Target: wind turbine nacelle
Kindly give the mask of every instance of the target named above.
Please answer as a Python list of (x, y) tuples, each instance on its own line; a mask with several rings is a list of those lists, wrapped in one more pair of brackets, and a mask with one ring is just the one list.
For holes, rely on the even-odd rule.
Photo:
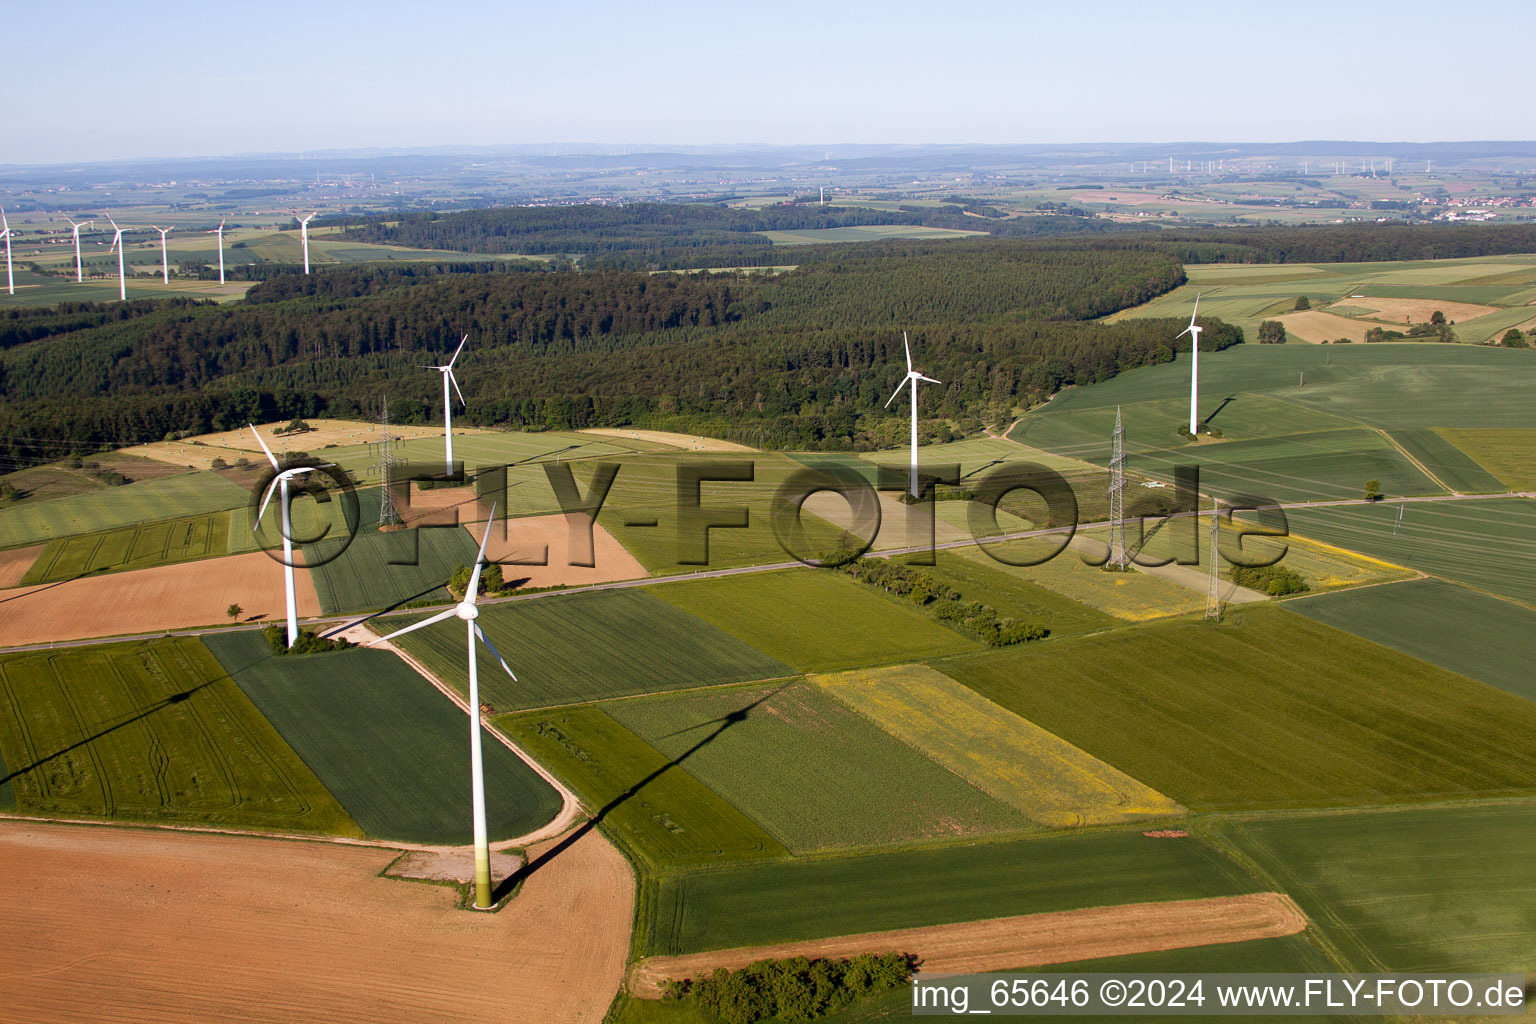
[(458, 604), (455, 609), (455, 615), (460, 619), (466, 621), (473, 621), (477, 619), (479, 615), (479, 609), (471, 599), (467, 598)]

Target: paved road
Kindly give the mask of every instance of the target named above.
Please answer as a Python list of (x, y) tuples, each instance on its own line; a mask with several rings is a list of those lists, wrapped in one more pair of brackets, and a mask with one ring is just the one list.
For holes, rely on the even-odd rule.
[[(671, 583), (808, 567), (796, 559), (779, 562), (580, 586), (481, 600), (481, 606), (531, 600), (552, 599), (572, 594), (663, 585)], [(1536, 492), (1507, 492), (1500, 494), (1454, 494), (1387, 498), (1376, 501), (1362, 499), (1335, 499), (1276, 504), (1264, 508), (1288, 510), (1342, 507), (1377, 504), (1386, 505), (1522, 498), (1536, 498)], [(263, 629), (263, 625), (188, 628), (120, 636), (64, 641), (0, 648), (0, 652), (7, 653), (67, 648), (171, 636), (193, 637), (239, 630)], [(325, 632), (334, 632), (378, 618), (425, 615), (448, 608), (450, 603), (380, 612), (360, 616), (328, 616), (303, 620), (303, 626), (342, 627)], [(989, 545), (1067, 533), (1070, 528), (1056, 527), (1000, 534), (986, 539)], [(890, 557), (921, 552), (928, 549), (924, 544), (872, 552), (867, 557)], [(958, 549), (977, 543), (972, 538), (933, 544), (935, 550)], [(1106, 520), (1078, 525), (1077, 530), (1086, 530), (1110, 526)], [(1176, 519), (1210, 514), (1206, 511), (1174, 513), (1170, 518)]]

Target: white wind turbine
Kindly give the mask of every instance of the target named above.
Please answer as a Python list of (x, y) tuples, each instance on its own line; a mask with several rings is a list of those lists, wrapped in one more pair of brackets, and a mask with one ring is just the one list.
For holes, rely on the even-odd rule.
[(486, 550), (496, 511), (493, 504), (471, 577), (463, 599), (454, 607), (392, 633), (372, 643), (389, 641), (416, 630), (456, 617), (465, 622), (467, 627), (468, 700), (470, 709), (473, 829), (475, 870), (476, 908), (485, 909), (491, 907), (491, 885), (481, 740), (481, 722), (476, 643), (477, 637), (515, 682), (516, 677), (505, 659), (489, 640), (477, 621), (479, 613), (477, 605), (479, 580), (486, 561)]
[(0, 238), (4, 238), (6, 251), (6, 263), (8, 287), (8, 293), (14, 296), (14, 278), (12, 264), (11, 241), (11, 232), (4, 214), (3, 207), (0, 207)]
[(1190, 333), (1192, 340), (1192, 352), (1189, 419), (1189, 433), (1195, 437), (1198, 432), (1198, 368), (1199, 336), (1203, 328), (1197, 325), (1199, 295), (1198, 292), (1189, 325), (1175, 339)]
[(301, 227), (301, 236), (303, 251), (304, 272), (307, 276), (310, 272), (309, 249), (308, 245), (307, 226), (310, 220), (317, 215), (318, 210), (305, 217), (299, 218), (296, 211), (292, 211), (294, 217), (299, 220)]
[(108, 253), (110, 255), (115, 247), (119, 257), (120, 295), (120, 300), (126, 301), (126, 281), (125, 272), (123, 234), (122, 229), (116, 225), (114, 220), (108, 214), (108, 218), (114, 229), (114, 238)]
[(168, 267), (167, 236), (170, 231), (175, 228), (169, 227), (162, 229), (152, 225), (153, 229), (158, 231), (162, 237), (162, 263), (163, 283), (168, 285)]
[(72, 219), (66, 218), (71, 223), (77, 268), (77, 283), (83, 283), (83, 268), (80, 245), (80, 228), (93, 225), (93, 221), (76, 223)]
[(294, 567), (289, 479), (325, 467), (317, 466), (282, 469), (275, 455), (262, 439), (254, 425), (248, 424), (252, 432), (277, 474), (268, 488), (253, 526), (253, 532), (258, 529), (274, 490), (279, 490), (285, 585), (285, 600), (288, 646), (292, 648), (298, 637)]
[(221, 222), (218, 228), (207, 233), (215, 233), (217, 236), (217, 243), (219, 263), (219, 283), (225, 284), (225, 273), (224, 256), (222, 244), (222, 234), (225, 224), (225, 219), (221, 219)]
[(451, 402), (449, 388), (451, 382), (454, 391), (458, 393), (461, 404), (467, 406), (452, 370), (454, 363), (467, 342), (468, 335), (465, 334), (453, 356), (446, 365), (425, 365), (421, 367), (440, 371), (443, 376), (444, 414), (445, 420), (445, 444), (446, 474), (452, 476), (454, 469), (453, 450), (451, 428)]
[(911, 456), (910, 475), (911, 494), (915, 498), (919, 497), (918, 472), (918, 428), (917, 401), (918, 381), (938, 384), (942, 382), (926, 376), (913, 369), (912, 358), (906, 332), (904, 330), (903, 339), (906, 355), (907, 375), (885, 404), (887, 409), (904, 387), (911, 386), (911, 426), (910, 449)]

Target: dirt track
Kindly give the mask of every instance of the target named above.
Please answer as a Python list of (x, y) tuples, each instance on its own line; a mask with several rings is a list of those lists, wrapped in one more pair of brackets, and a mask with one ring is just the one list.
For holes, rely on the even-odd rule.
[[(261, 551), (9, 590), (0, 595), (0, 646), (6, 646), (144, 632), (230, 622), (224, 611), (231, 602), (242, 605), (242, 622), (263, 614), (266, 621), (282, 622), (285, 617), (282, 565)], [(302, 617), (319, 615), (320, 605), (307, 571), (295, 572), (298, 614)]]
[(0, 971), (0, 1022), (77, 1021), (217, 1024), (239, 1021), (409, 1022), (600, 1022), (622, 978), (633, 906), (633, 881), (627, 861), (594, 830), (532, 875), (512, 903), (496, 915), (457, 910), (453, 893), (444, 887), (375, 877), (396, 856), (392, 851), (313, 843), (10, 822), (0, 826), (0, 931), (7, 954)]
[(45, 545), (34, 545), (27, 547), (0, 551), (0, 588), (9, 588), (17, 585), (44, 549)]
[(760, 959), (796, 956), (845, 957), (865, 952), (910, 952), (919, 956), (923, 973), (971, 973), (1001, 971), (1105, 957), (1284, 936), (1302, 931), (1308, 925), (1305, 916), (1287, 896), (1276, 892), (1243, 896), (1123, 905), (864, 934), (814, 941), (642, 960), (630, 970), (630, 990), (641, 997), (657, 998), (664, 979), (697, 976), (716, 967), (740, 968)]

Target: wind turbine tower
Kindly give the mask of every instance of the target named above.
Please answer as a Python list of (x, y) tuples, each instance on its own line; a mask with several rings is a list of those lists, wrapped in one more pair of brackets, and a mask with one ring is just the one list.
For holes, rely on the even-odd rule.
[(310, 272), (309, 249), (308, 245), (307, 226), (310, 220), (317, 215), (318, 211), (314, 211), (309, 215), (300, 219), (295, 211), (293, 215), (300, 221), (301, 229), (301, 239), (303, 251), (303, 256), (304, 272), (307, 276)]
[(479, 692), (476, 639), (480, 641), (515, 682), (516, 677), (505, 659), (489, 640), (478, 623), (478, 586), (482, 570), (486, 562), (486, 549), (497, 509), (493, 505), (471, 577), (462, 600), (454, 607), (387, 635), (370, 645), (392, 640), (406, 633), (455, 617), (467, 623), (468, 694), (471, 735), (472, 801), (475, 874), (475, 907), (488, 910), (492, 904), (489, 849), (484, 787), (481, 708)]
[(913, 369), (912, 358), (906, 332), (904, 330), (903, 338), (907, 367), (906, 376), (884, 405), (888, 408), (903, 388), (909, 385), (911, 389), (910, 476), (910, 491), (914, 499), (919, 497), (918, 464), (918, 409), (917, 400), (918, 382), (942, 383)]
[(254, 532), (258, 527), (275, 488), (279, 492), (285, 585), (285, 606), (287, 621), (287, 640), (290, 648), (296, 643), (298, 636), (291, 515), (291, 503), (288, 480), (323, 467), (300, 467), (283, 470), (274, 454), (261, 438), (254, 425), (248, 425), (277, 474), (269, 485), (252, 528)]
[(160, 232), (162, 240), (162, 267), (163, 283), (168, 285), (168, 268), (167, 235), (174, 227), (169, 227), (162, 229), (152, 225), (153, 229)]
[(125, 246), (122, 237), (122, 229), (116, 225), (114, 220), (108, 214), (108, 218), (114, 229), (114, 238), (108, 253), (110, 255), (115, 247), (119, 258), (120, 296), (120, 300), (126, 301), (126, 284), (124, 250)]
[(208, 233), (215, 233), (217, 237), (217, 241), (219, 268), (219, 283), (225, 284), (225, 269), (224, 256), (222, 244), (222, 234), (225, 224), (225, 220), (221, 219), (220, 227)]
[(440, 371), (443, 376), (443, 395), (444, 405), (446, 474), (452, 476), (454, 467), (451, 425), (451, 399), (449, 389), (450, 381), (454, 391), (458, 394), (461, 405), (467, 405), (453, 373), (453, 365), (467, 342), (468, 335), (465, 334), (450, 360), (444, 365), (426, 365), (422, 367)]
[(77, 283), (83, 283), (83, 268), (80, 245), (80, 228), (92, 226), (93, 221), (77, 223), (70, 220), (72, 227), (73, 239), (77, 268)]
[(1203, 329), (1196, 322), (1198, 311), (1199, 294), (1198, 292), (1190, 323), (1176, 338), (1189, 334), (1192, 339), (1191, 351), (1192, 355), (1189, 420), (1189, 432), (1191, 436), (1198, 436), (1198, 368), (1199, 336)]
[(8, 295), (14, 295), (14, 277), (12, 263), (11, 238), (11, 232), (4, 214), (3, 208), (0, 208), (0, 237), (5, 240)]

